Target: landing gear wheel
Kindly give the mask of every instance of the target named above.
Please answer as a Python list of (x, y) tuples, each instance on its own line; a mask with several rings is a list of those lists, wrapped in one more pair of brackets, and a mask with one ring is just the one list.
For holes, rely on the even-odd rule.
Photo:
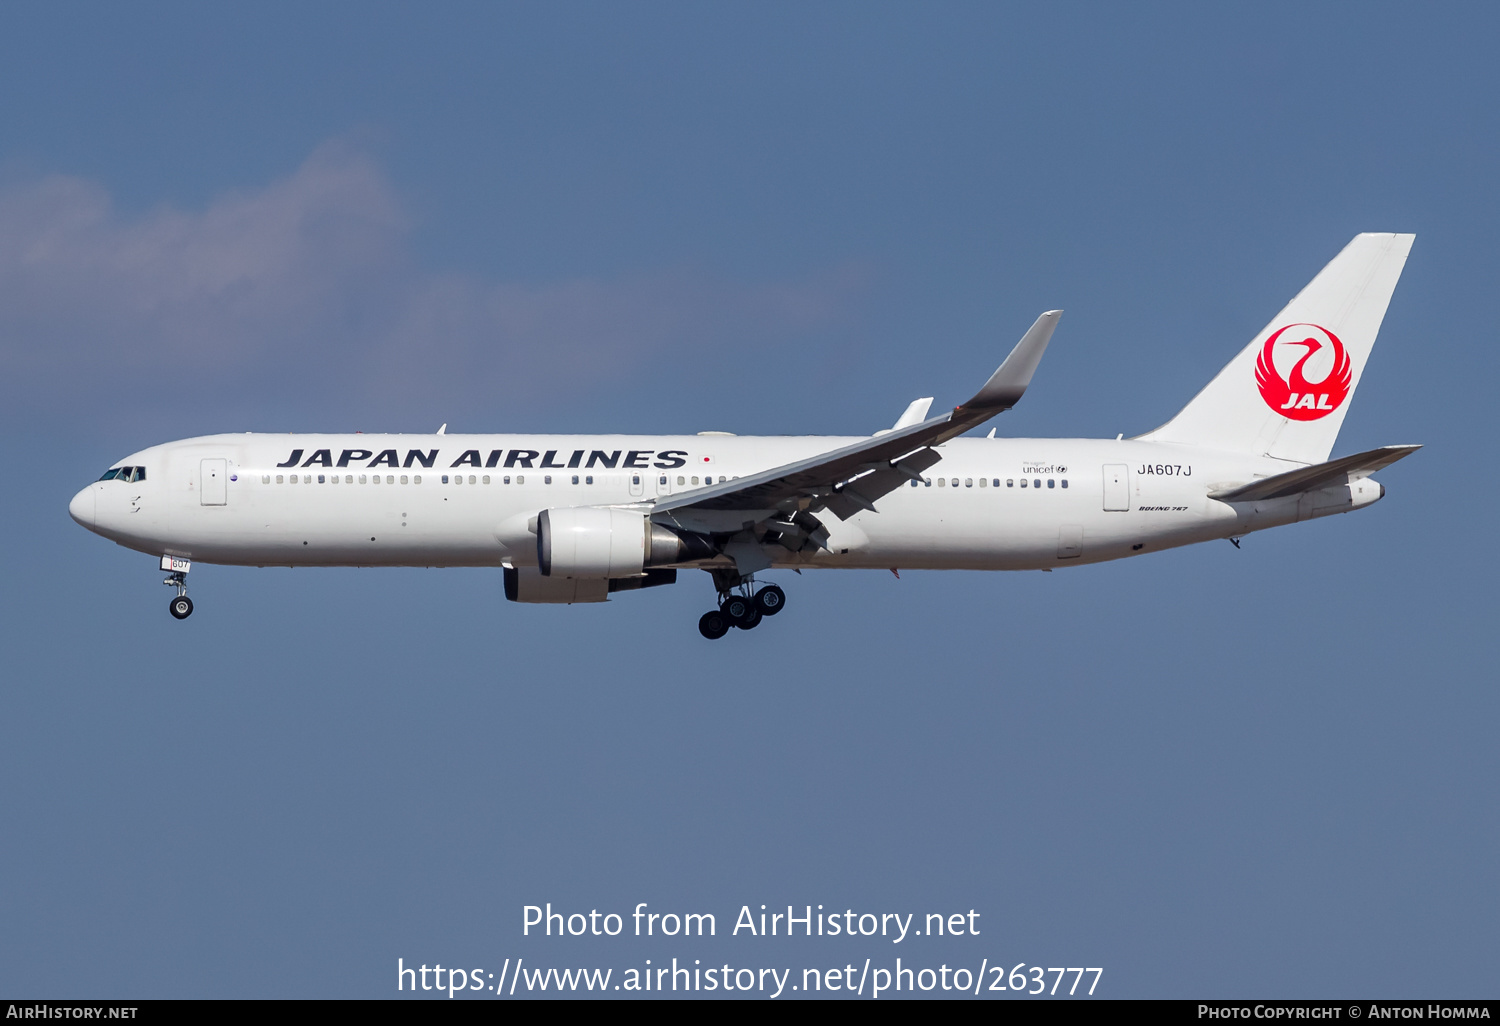
[(182, 620), (190, 616), (194, 608), (191, 599), (186, 596), (176, 596), (169, 602), (169, 611), (174, 618)]
[(721, 602), (720, 610), (729, 620), (733, 625), (738, 626), (751, 615), (754, 609), (753, 600), (739, 595), (732, 595)]
[(752, 629), (760, 623), (763, 617), (759, 609), (752, 606), (750, 614), (744, 619), (735, 621), (734, 626), (743, 630), (748, 630)]
[(709, 640), (716, 640), (723, 637), (729, 631), (731, 624), (729, 619), (721, 610), (714, 610), (705, 614), (700, 618), (698, 626), (701, 634)]
[(781, 588), (775, 585), (768, 585), (757, 592), (754, 598), (754, 602), (757, 609), (763, 616), (772, 616), (778, 613), (784, 608), (785, 600), (785, 593)]

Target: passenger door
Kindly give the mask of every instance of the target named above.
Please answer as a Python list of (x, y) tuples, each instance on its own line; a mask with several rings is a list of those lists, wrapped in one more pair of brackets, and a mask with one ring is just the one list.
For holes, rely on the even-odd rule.
[(1109, 464), (1103, 466), (1103, 510), (1108, 511), (1128, 511), (1130, 507), (1129, 476), (1128, 464)]
[(227, 504), (227, 459), (219, 458), (215, 459), (201, 459), (200, 464), (200, 504), (206, 506), (221, 506)]

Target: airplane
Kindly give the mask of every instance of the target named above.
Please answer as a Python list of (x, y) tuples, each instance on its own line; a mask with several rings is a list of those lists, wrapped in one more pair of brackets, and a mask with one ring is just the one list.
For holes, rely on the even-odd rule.
[(310, 434), (216, 434), (155, 445), (127, 456), (71, 499), (70, 516), (94, 533), (157, 558), (171, 588), (170, 615), (185, 620), (194, 609), (185, 584), (193, 562), (261, 566), (481, 566), (502, 568), (506, 599), (532, 603), (604, 602), (617, 592), (674, 584), (680, 569), (707, 570), (719, 600), (698, 622), (705, 639), (752, 628), (785, 608), (784, 589), (755, 579), (766, 571), (834, 568), (1048, 570), (1119, 559), (1215, 539), (1238, 541), (1250, 532), (1367, 507), (1386, 493), (1371, 475), (1421, 447), (1398, 444), (1328, 459), (1415, 236), (1359, 234), (1175, 416), (1159, 428), (1128, 439), (1038, 439), (967, 435), (1023, 398), (1062, 313), (1043, 312), (974, 397), (934, 417), (930, 397), (914, 400), (892, 427), (867, 437), (737, 436), (722, 431), (670, 436), (463, 434)]

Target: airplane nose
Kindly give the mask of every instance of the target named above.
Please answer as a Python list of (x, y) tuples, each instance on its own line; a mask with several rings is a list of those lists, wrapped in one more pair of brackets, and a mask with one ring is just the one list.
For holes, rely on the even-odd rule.
[(77, 523), (86, 528), (92, 530), (95, 524), (96, 509), (95, 498), (95, 490), (92, 484), (77, 493), (70, 502), (69, 509), (69, 514)]

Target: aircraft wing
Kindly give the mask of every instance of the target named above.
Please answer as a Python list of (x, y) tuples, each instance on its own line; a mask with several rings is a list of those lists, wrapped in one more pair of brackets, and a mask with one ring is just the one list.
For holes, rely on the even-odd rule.
[(863, 509), (875, 511), (875, 500), (914, 479), (942, 458), (931, 448), (1014, 406), (1025, 392), (1062, 312), (1043, 312), (988, 381), (971, 399), (949, 412), (809, 458), (716, 485), (665, 497), (654, 504), (651, 520), (698, 533), (736, 533), (768, 520), (827, 508), (843, 520)]
[(1283, 497), (1315, 489), (1336, 482), (1342, 483), (1347, 477), (1368, 475), (1405, 457), (1419, 449), (1421, 445), (1400, 445), (1383, 447), (1261, 479), (1240, 486), (1211, 493), (1209, 497), (1227, 502), (1255, 501)]

